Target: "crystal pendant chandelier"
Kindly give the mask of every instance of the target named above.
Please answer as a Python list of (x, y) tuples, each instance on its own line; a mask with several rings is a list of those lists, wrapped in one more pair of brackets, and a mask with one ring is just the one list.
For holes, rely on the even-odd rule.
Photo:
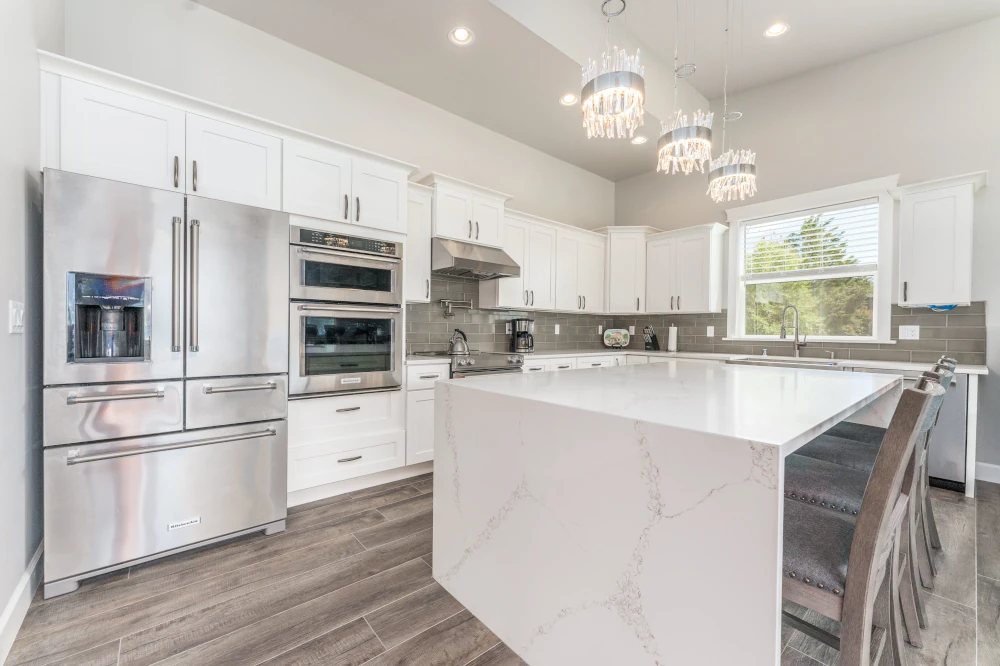
[[(583, 117), (583, 124), (588, 137), (631, 138), (637, 128), (643, 124), (645, 89), (643, 76), (644, 68), (640, 63), (640, 54), (638, 48), (634, 57), (628, 55), (625, 49), (612, 48), (606, 43), (606, 51), (602, 54), (600, 63), (589, 59), (582, 71), (581, 109)], [(607, 37), (610, 32), (610, 19), (623, 13), (626, 5), (625, 0), (604, 0), (600, 8), (608, 20)], [(620, 1), (621, 7), (616, 11), (611, 11), (608, 5)]]
[(724, 101), (722, 153), (718, 158), (710, 160), (709, 183), (707, 193), (715, 203), (720, 203), (726, 201), (743, 200), (756, 194), (756, 154), (749, 150), (725, 150), (726, 123), (737, 120), (743, 115), (739, 111), (728, 113), (728, 99), (727, 95), (729, 54), (729, 3), (727, 2), (726, 37), (725, 46)]
[(657, 171), (669, 174), (683, 173), (687, 176), (694, 171), (703, 172), (705, 162), (711, 160), (713, 113), (704, 114), (700, 109), (692, 115), (692, 122), (688, 124), (688, 117), (677, 110), (678, 92), (678, 79), (690, 77), (696, 70), (695, 64), (689, 63), (679, 66), (678, 53), (680, 13), (679, 8), (679, 0), (675, 0), (675, 37), (673, 114), (668, 122), (660, 124), (662, 133), (658, 142), (658, 156)]

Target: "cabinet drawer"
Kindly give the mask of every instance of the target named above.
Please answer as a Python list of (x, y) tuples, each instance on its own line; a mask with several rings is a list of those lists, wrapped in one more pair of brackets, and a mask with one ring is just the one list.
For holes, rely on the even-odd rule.
[(404, 428), (403, 391), (391, 391), (291, 400), (288, 407), (289, 429), (289, 446), (293, 448), (334, 440)]
[(399, 430), (378, 434), (316, 443), (289, 449), (289, 467), (288, 490), (291, 492), (399, 467), (405, 465), (405, 431)]
[(560, 371), (572, 369), (576, 369), (578, 366), (578, 358), (560, 358), (558, 359), (551, 359), (548, 361), (550, 370), (555, 371)]
[(287, 414), (287, 377), (283, 375), (187, 380), (185, 388), (186, 396), (186, 428), (192, 429), (278, 419), (283, 419)]
[(578, 358), (577, 368), (584, 369), (596, 367), (612, 367), (615, 363), (615, 356), (588, 356)]
[(435, 382), (449, 378), (450, 370), (450, 364), (436, 364), (432, 365), (419, 365), (407, 366), (407, 383), (406, 385), (408, 390), (419, 390), (433, 388)]
[(549, 368), (549, 362), (540, 360), (534, 361), (526, 360), (522, 367), (522, 373), (535, 373), (547, 371)]
[(48, 388), (43, 391), (44, 430), (43, 443), (45, 447), (118, 438), (152, 435), (183, 430), (183, 381), (173, 381), (90, 386)]

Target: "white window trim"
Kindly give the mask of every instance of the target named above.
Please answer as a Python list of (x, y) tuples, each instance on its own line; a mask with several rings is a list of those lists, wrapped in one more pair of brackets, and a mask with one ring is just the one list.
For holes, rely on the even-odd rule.
[(767, 341), (779, 340), (778, 336), (744, 335), (745, 293), (742, 288), (743, 260), (740, 227), (743, 222), (777, 216), (786, 216), (831, 206), (838, 206), (860, 200), (877, 198), (879, 207), (879, 238), (878, 267), (875, 273), (873, 327), (874, 335), (865, 337), (819, 336), (808, 338), (820, 342), (869, 343), (891, 344), (891, 297), (894, 262), (894, 218), (896, 214), (896, 204), (892, 194), (898, 182), (899, 174), (881, 178), (780, 199), (756, 203), (726, 210), (727, 218), (730, 225), (729, 270), (727, 333), (726, 340)]

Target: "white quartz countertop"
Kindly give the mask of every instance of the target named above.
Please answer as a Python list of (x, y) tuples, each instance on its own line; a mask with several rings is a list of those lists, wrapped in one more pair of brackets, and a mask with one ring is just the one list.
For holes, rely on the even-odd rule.
[(500, 375), (446, 382), (458, 388), (516, 397), (716, 435), (736, 438), (780, 447), (783, 454), (787, 455), (844, 418), (900, 386), (901, 378), (896, 375), (699, 363), (677, 358), (670, 362), (564, 372)]

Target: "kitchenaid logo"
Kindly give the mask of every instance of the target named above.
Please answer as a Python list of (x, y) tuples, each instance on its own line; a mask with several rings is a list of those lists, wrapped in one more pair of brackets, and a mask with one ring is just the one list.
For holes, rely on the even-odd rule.
[(196, 517), (190, 518), (184, 520), (173, 522), (168, 524), (168, 531), (171, 531), (194, 525), (201, 523), (201, 517), (200, 516)]
[(362, 378), (344, 378), (342, 379), (341, 380), (341, 384), (360, 384), (362, 380), (360, 379)]

